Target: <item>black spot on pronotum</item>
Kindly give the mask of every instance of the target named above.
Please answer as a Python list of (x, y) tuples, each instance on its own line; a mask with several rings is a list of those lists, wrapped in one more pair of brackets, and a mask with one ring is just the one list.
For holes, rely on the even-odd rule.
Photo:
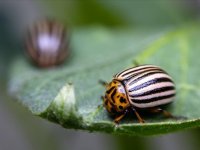
[(124, 106), (119, 106), (119, 110), (120, 108), (122, 111), (123, 107)]
[(126, 103), (126, 99), (122, 97), (120, 97), (120, 102), (122, 103)]
[(115, 88), (111, 95), (111, 100), (112, 98), (113, 103), (115, 103), (115, 101), (114, 97), (117, 91)]
[(111, 92), (115, 87), (111, 87), (110, 89), (105, 92), (108, 94), (112, 93)]

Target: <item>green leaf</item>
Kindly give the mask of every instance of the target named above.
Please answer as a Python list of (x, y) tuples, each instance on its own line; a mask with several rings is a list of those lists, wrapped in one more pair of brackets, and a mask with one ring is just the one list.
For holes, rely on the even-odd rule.
[[(29, 109), (34, 114), (59, 124), (66, 128), (81, 129), (83, 130), (104, 132), (116, 134), (141, 135), (152, 135), (165, 133), (200, 126), (200, 89), (200, 81), (198, 77), (200, 73), (200, 61), (198, 61), (200, 54), (200, 45), (199, 41), (200, 29), (198, 24), (179, 28), (146, 29), (110, 30), (100, 27), (73, 30), (71, 41), (71, 56), (63, 65), (56, 68), (46, 69), (40, 69), (34, 66), (24, 57), (17, 57), (13, 62), (10, 72), (9, 92)], [(177, 87), (177, 95), (175, 101), (166, 109), (176, 116), (182, 116), (187, 118), (178, 120), (164, 118), (162, 115), (143, 116), (147, 123), (142, 124), (138, 123), (136, 117), (131, 114), (121, 121), (118, 127), (113, 122), (113, 120), (102, 106), (102, 101), (100, 96), (104, 94), (105, 90), (98, 82), (99, 78), (110, 82), (113, 75), (118, 72), (126, 68), (135, 65), (132, 63), (136, 60), (141, 64), (153, 64), (163, 67), (173, 78)]]

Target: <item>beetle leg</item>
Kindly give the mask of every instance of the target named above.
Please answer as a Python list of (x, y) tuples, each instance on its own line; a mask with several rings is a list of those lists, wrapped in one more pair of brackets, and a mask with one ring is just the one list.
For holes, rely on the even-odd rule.
[(134, 112), (137, 118), (140, 123), (145, 123), (145, 120), (141, 118), (141, 117), (137, 111), (135, 110), (137, 109), (132, 108), (132, 109)]
[(109, 84), (105, 81), (101, 80), (99, 80), (99, 83), (104, 86), (107, 86)]
[(104, 102), (105, 97), (104, 99), (104, 96), (101, 96), (101, 98)]
[(127, 114), (128, 111), (126, 109), (125, 111), (114, 119), (114, 121), (116, 124), (120, 124), (119, 123), (123, 117)]
[(154, 108), (148, 109), (151, 111), (149, 112), (156, 113), (162, 113), (165, 117), (174, 119), (178, 120), (176, 119), (187, 119), (187, 117), (181, 116), (175, 116), (173, 115), (169, 112), (158, 107), (159, 108)]
[(115, 123), (118, 124), (119, 124), (119, 123), (121, 120), (125, 115), (124, 113), (122, 114), (121, 115), (116, 117), (114, 120)]
[(170, 118), (175, 118), (171, 113), (167, 111), (160, 108), (152, 108), (151, 107), (150, 112), (155, 113), (162, 113), (165, 117)]
[[(100, 104), (99, 103), (98, 108), (99, 108), (105, 105), (104, 104), (104, 103)], [(104, 102), (104, 96), (101, 96), (102, 101)]]

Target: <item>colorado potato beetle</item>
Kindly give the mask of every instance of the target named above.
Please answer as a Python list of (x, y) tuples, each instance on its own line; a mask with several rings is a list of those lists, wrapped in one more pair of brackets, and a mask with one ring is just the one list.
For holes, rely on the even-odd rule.
[(60, 23), (56, 21), (48, 19), (44, 19), (44, 20), (39, 21), (32, 25), (28, 30), (28, 32), (26, 38), (26, 49), (30, 57), (35, 64), (41, 67), (50, 67), (62, 63), (68, 55), (69, 53), (68, 46), (69, 48), (68, 39), (68, 35), (67, 35), (65, 27)]
[(173, 101), (176, 93), (175, 89), (175, 85), (171, 78), (164, 70), (157, 66), (151, 65), (143, 65), (134, 67), (124, 70), (120, 72), (115, 75), (110, 83), (102, 81), (101, 82), (106, 88), (105, 96), (102, 97), (104, 106), (109, 113), (115, 117), (114, 122), (117, 123), (128, 113), (133, 110), (140, 123), (144, 123), (144, 120), (139, 116), (138, 110), (143, 110), (156, 113), (163, 113), (167, 117), (173, 117), (170, 113), (165, 110), (161, 109), (160, 106), (170, 103)]

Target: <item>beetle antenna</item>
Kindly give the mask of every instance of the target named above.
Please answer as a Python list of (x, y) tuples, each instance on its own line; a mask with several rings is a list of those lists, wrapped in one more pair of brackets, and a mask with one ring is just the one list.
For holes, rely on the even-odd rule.
[(102, 80), (99, 80), (99, 83), (104, 86), (107, 86), (108, 84), (108, 83)]

